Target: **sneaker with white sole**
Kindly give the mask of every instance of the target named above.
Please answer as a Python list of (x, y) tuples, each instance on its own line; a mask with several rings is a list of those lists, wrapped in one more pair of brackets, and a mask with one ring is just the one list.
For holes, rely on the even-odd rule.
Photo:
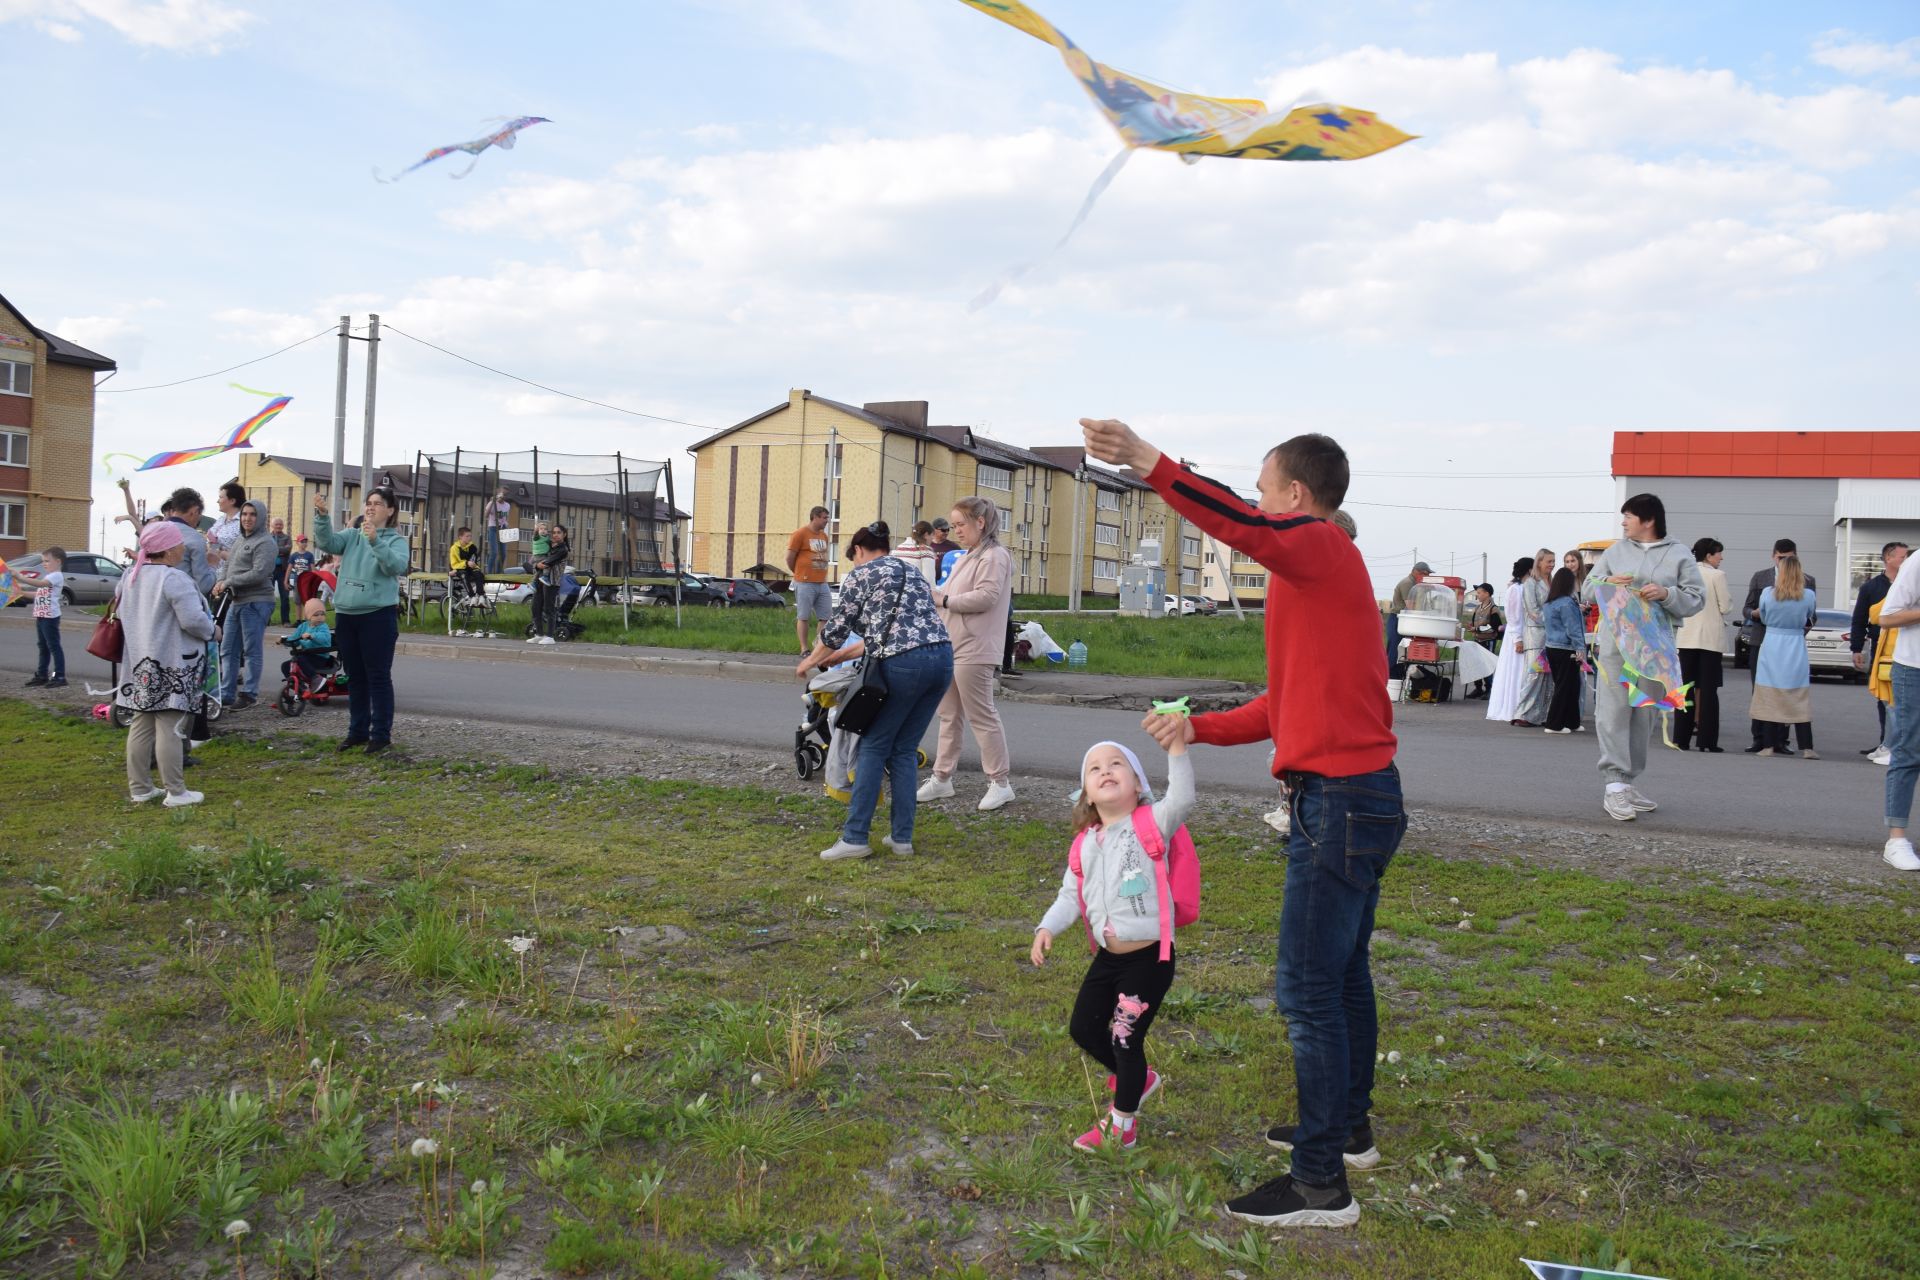
[(552, 645), (556, 643), (555, 637), (550, 636), (542, 636), (538, 638), (539, 645)]
[(1908, 838), (1891, 838), (1886, 842), (1883, 852), (1883, 860), (1894, 869), (1904, 871), (1920, 871), (1920, 855), (1916, 855), (1915, 847)]
[(165, 795), (165, 790), (150, 787), (143, 792), (131, 792), (129, 798), (133, 803), (142, 804)]
[(920, 785), (916, 793), (916, 799), (920, 802), (951, 798), (956, 794), (951, 778), (943, 779), (934, 775)]
[(1603, 797), (1603, 808), (1608, 815), (1616, 820), (1627, 821), (1635, 820), (1638, 814), (1631, 801), (1630, 792), (1625, 790), (1607, 790)]
[(1344, 1173), (1329, 1186), (1321, 1187), (1299, 1181), (1289, 1174), (1268, 1182), (1246, 1194), (1225, 1202), (1225, 1212), (1232, 1217), (1266, 1226), (1297, 1227), (1305, 1226), (1342, 1227), (1356, 1225), (1360, 1216), (1360, 1205), (1349, 1192)]
[[(1163, 1078), (1153, 1069), (1149, 1067), (1146, 1074), (1146, 1082), (1143, 1088), (1139, 1101), (1142, 1105), (1157, 1092), (1163, 1082)], [(1110, 1094), (1117, 1089), (1117, 1076), (1110, 1073), (1106, 1079), (1106, 1088)]]
[(1890, 766), (1890, 751), (1884, 747), (1874, 749), (1867, 757), (1869, 761), (1877, 765)]
[(539, 641), (540, 637), (536, 636), (528, 636), (525, 643), (534, 644)]
[(818, 855), (823, 860), (832, 861), (870, 857), (872, 851), (871, 844), (852, 844), (840, 838), (831, 846)]
[(1630, 787), (1626, 793), (1630, 803), (1637, 812), (1652, 812), (1658, 809), (1658, 804), (1634, 788)]
[(200, 804), (204, 798), (203, 793), (188, 790), (177, 793), (167, 793), (163, 801), (164, 807), (169, 808), (187, 807)]
[(981, 811), (993, 811), (1003, 807), (1015, 798), (1015, 793), (1009, 784), (1001, 783), (990, 783), (987, 791), (976, 807)]
[(1283, 836), (1288, 836), (1290, 832), (1290, 809), (1284, 802), (1280, 807), (1263, 815), (1265, 822)]
[[(1350, 1131), (1342, 1153), (1345, 1166), (1352, 1169), (1369, 1170), (1379, 1164), (1381, 1156), (1376, 1147), (1370, 1123)], [(1297, 1125), (1278, 1125), (1267, 1129), (1265, 1136), (1268, 1145), (1286, 1151), (1292, 1151)]]
[(1078, 1150), (1088, 1152), (1099, 1152), (1108, 1140), (1115, 1140), (1123, 1150), (1130, 1150), (1137, 1145), (1139, 1126), (1137, 1118), (1119, 1126), (1111, 1117), (1100, 1122), (1074, 1140), (1073, 1147)]
[(897, 841), (889, 835), (882, 837), (881, 842), (888, 850), (896, 855), (908, 857), (914, 856), (915, 851), (913, 845), (910, 841)]

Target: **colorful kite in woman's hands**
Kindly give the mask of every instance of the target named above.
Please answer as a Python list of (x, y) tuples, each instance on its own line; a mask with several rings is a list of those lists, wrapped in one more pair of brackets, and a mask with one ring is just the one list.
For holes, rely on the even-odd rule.
[[(1367, 111), (1321, 103), (1273, 112), (1259, 99), (1227, 99), (1176, 91), (1094, 61), (1055, 26), (1019, 0), (961, 0), (967, 4), (1056, 48), (1123, 140), (1125, 147), (1096, 179), (1066, 232), (1047, 252), (1056, 252), (1070, 241), (1135, 148), (1149, 148), (1176, 153), (1186, 163), (1197, 163), (1204, 156), (1295, 161), (1355, 160), (1372, 156), (1407, 141), (1412, 137)], [(970, 303), (972, 311), (989, 304), (1007, 284), (1037, 265), (1037, 260), (1012, 267)]]
[(1619, 682), (1627, 691), (1630, 706), (1637, 708), (1650, 706), (1676, 711), (1687, 709), (1690, 685), (1682, 680), (1675, 633), (1663, 609), (1639, 595), (1628, 579), (1607, 579), (1594, 583), (1595, 597), (1600, 607), (1601, 626), (1611, 632), (1623, 666)]
[[(267, 405), (231, 431), (226, 439), (220, 444), (182, 450), (163, 451), (148, 458), (134, 470), (143, 471), (203, 460), (231, 450), (248, 447), (258, 429), (280, 413), (290, 403), (291, 397), (274, 395), (243, 387), (238, 384), (229, 385), (252, 394), (272, 397)], [(138, 460), (138, 455), (111, 453), (103, 456), (103, 463), (114, 457), (124, 457)]]
[(403, 170), (392, 179), (381, 178), (378, 169), (373, 170), (376, 179), (383, 182), (397, 181), (401, 177), (433, 161), (457, 151), (467, 153), (475, 157), (466, 168), (449, 176), (456, 179), (462, 178), (472, 171), (480, 154), (490, 147), (506, 150), (512, 149), (515, 145), (518, 132), (533, 125), (552, 121), (541, 117), (520, 117), (505, 121), (501, 129), (486, 136), (466, 142), (436, 148), (421, 159)]

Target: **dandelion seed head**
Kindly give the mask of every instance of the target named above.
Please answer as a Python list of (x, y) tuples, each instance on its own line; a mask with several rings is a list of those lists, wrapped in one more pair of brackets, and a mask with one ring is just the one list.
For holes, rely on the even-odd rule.
[(1440, 1034), (1436, 1034), (1433, 1038), (1433, 1042), (1436, 1047), (1441, 1047), (1446, 1043), (1444, 1035)]
[(1397, 1050), (1391, 1050), (1386, 1055), (1386, 1061), (1390, 1064), (1397, 1065), (1402, 1059), (1401, 1053)]
[(1513, 1197), (1517, 1203), (1524, 1204), (1528, 1202), (1528, 1192), (1523, 1188), (1516, 1188), (1513, 1193)]
[(484, 1179), (478, 1179), (473, 1182), (470, 1189), (471, 1193), (476, 1197), (485, 1195), (487, 1189), (487, 1185)]
[(415, 1139), (411, 1145), (410, 1150), (413, 1157), (420, 1158), (435, 1155), (439, 1150), (439, 1145), (434, 1139), (423, 1137)]
[(237, 1240), (252, 1232), (252, 1227), (245, 1219), (237, 1218), (227, 1223), (224, 1229), (224, 1236), (231, 1240)]

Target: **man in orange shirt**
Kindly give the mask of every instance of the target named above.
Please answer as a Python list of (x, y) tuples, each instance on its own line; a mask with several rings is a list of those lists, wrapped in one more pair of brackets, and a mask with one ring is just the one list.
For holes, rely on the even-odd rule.
[(803, 656), (811, 652), (815, 643), (808, 638), (808, 621), (815, 621), (815, 638), (831, 611), (831, 591), (828, 584), (829, 542), (826, 532), (831, 514), (825, 506), (816, 506), (811, 509), (808, 523), (790, 536), (786, 554), (786, 565), (793, 579), (797, 610), (796, 627), (799, 646)]

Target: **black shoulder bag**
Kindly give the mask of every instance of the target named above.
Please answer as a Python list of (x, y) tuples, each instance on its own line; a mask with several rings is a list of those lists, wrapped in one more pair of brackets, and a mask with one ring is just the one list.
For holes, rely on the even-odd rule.
[[(873, 726), (886, 702), (889, 692), (882, 666), (882, 661), (875, 652), (869, 652), (863, 663), (860, 684), (850, 693), (841, 707), (834, 728), (862, 735)], [(901, 579), (893, 608), (886, 623), (879, 628), (868, 642), (871, 650), (876, 650), (883, 644), (903, 601), (906, 583), (905, 574), (911, 568), (903, 563)]]

